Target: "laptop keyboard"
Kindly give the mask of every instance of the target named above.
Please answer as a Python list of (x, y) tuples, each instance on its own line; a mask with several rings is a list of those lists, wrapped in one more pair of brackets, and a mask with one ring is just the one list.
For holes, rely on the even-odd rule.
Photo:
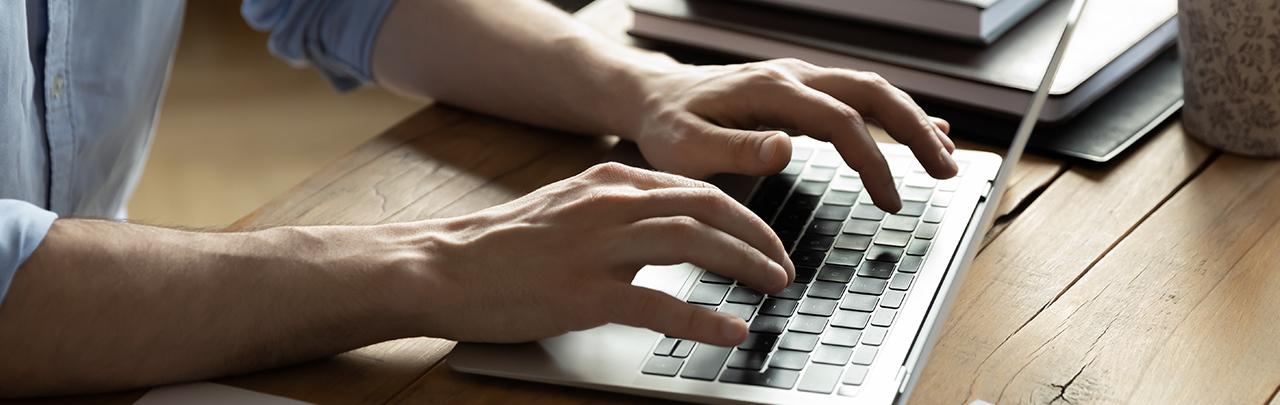
[(957, 184), (956, 180), (936, 181), (918, 167), (894, 167), (895, 178), (904, 206), (898, 214), (887, 214), (873, 205), (856, 172), (846, 168), (836, 151), (797, 149), (790, 164), (779, 174), (765, 178), (747, 207), (766, 221), (779, 236), (796, 267), (796, 282), (776, 294), (766, 295), (711, 272), (704, 272), (685, 301), (742, 317), (749, 325), (748, 339), (737, 347), (719, 347), (668, 337), (660, 338), (642, 369), (642, 374), (752, 385), (805, 392), (854, 394), (865, 378), (911, 287), (943, 218)]

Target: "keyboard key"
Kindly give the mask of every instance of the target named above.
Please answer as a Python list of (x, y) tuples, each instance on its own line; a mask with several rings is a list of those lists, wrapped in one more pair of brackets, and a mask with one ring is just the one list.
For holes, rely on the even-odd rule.
[(939, 191), (954, 192), (958, 190), (960, 184), (960, 180), (959, 176), (954, 178), (945, 180), (940, 182), (936, 187)]
[(864, 256), (862, 252), (852, 250), (840, 249), (835, 249), (829, 253), (825, 261), (827, 263), (855, 267), (861, 262)]
[(845, 223), (843, 232), (847, 234), (863, 235), (868, 236), (875, 234), (880, 227), (879, 220), (865, 220), (851, 219)]
[(811, 167), (802, 175), (801, 179), (805, 181), (830, 182), (835, 177), (836, 171), (834, 168)]
[(820, 150), (813, 159), (812, 165), (818, 167), (827, 168), (831, 168), (834, 173), (835, 169), (843, 164), (843, 160), (839, 154), (839, 153), (833, 150)]
[(863, 188), (859, 178), (853, 177), (839, 176), (831, 182), (831, 189), (848, 192), (860, 192)]
[(851, 208), (846, 206), (824, 204), (816, 210), (813, 218), (827, 220), (835, 220), (842, 221), (846, 219), (850, 212)]
[(894, 274), (888, 286), (888, 289), (904, 291), (908, 289), (912, 283), (914, 276), (910, 274), (899, 272), (901, 273)]
[(924, 223), (917, 226), (917, 228), (915, 232), (915, 236), (922, 239), (933, 239), (936, 235), (939, 226), (938, 224)]
[(902, 201), (928, 202), (932, 194), (932, 189), (907, 186), (902, 188), (899, 192)]
[(792, 161), (805, 161), (811, 158), (813, 154), (814, 150), (811, 148), (801, 147), (797, 147), (792, 149)]
[(873, 326), (866, 328), (863, 332), (863, 336), (862, 343), (875, 346), (878, 346), (882, 344), (887, 334), (888, 329), (884, 327), (877, 327)]
[(748, 370), (734, 369), (726, 369), (720, 379), (723, 382), (763, 386), (782, 389), (791, 389), (795, 384), (800, 374), (799, 371), (783, 369), (777, 369), (771, 368), (760, 372)]
[(865, 277), (856, 277), (851, 283), (848, 291), (856, 293), (874, 295), (879, 295), (884, 292), (887, 285), (887, 281)]
[(813, 281), (817, 274), (818, 270), (814, 268), (808, 267), (796, 267), (796, 274), (795, 281), (796, 283), (807, 284)]
[(842, 385), (836, 391), (837, 395), (848, 397), (857, 397), (860, 393), (860, 387), (855, 385)]
[(945, 209), (938, 207), (929, 207), (926, 211), (922, 217), (922, 220), (927, 223), (940, 223), (943, 219), (945, 213)]
[(719, 311), (737, 316), (745, 321), (751, 321), (756, 309), (754, 305), (734, 303), (726, 303), (719, 306)]
[(954, 193), (952, 192), (937, 192), (934, 196), (931, 201), (931, 205), (944, 208), (949, 206), (953, 197)]
[(826, 251), (804, 250), (797, 250), (790, 256), (793, 262), (796, 266), (800, 266), (817, 268), (822, 264), (826, 256)]
[(823, 266), (816, 276), (817, 280), (846, 284), (852, 279), (857, 270), (856, 267), (832, 264), (828, 264)]
[(766, 315), (770, 315), (788, 317), (794, 313), (798, 305), (798, 301), (773, 298), (765, 300), (758, 311), (759, 314)]
[(847, 369), (844, 377), (841, 383), (848, 385), (861, 385), (865, 379), (867, 373), (869, 369), (868, 367), (860, 365), (850, 365)]
[(776, 316), (764, 315), (759, 315), (751, 322), (749, 329), (750, 332), (780, 334), (787, 329), (786, 328), (788, 318)]
[(878, 348), (873, 346), (862, 345), (857, 347), (854, 351), (851, 361), (853, 364), (864, 365), (871, 365), (878, 351)]
[(653, 353), (654, 354), (660, 356), (669, 356), (672, 352), (678, 340), (673, 338), (665, 338), (665, 337), (660, 340)]
[(926, 175), (913, 174), (907, 177), (904, 183), (904, 185), (912, 187), (932, 189), (938, 184), (937, 180)]
[(705, 380), (714, 380), (717, 376), (722, 368), (732, 349), (727, 347), (714, 346), (710, 345), (700, 345), (688, 359), (684, 368), (681, 372), (680, 376), (686, 378)]
[(907, 246), (911, 239), (912, 235), (911, 233), (907, 232), (888, 230), (883, 230), (876, 234), (874, 240), (875, 244), (902, 248)]
[(832, 328), (823, 335), (821, 342), (825, 344), (835, 345), (839, 346), (852, 347), (856, 346), (859, 341), (862, 333), (858, 330), (839, 328)]
[(852, 354), (852, 348), (822, 344), (812, 353), (812, 362), (817, 363), (839, 365), (847, 364)]
[(778, 350), (771, 358), (767, 367), (795, 370), (799, 370), (804, 369), (810, 355), (805, 351)]
[(836, 185), (832, 184), (832, 189), (834, 190), (829, 192), (824, 196), (823, 203), (828, 204), (848, 207), (856, 203), (858, 195), (858, 192), (836, 191)]
[(918, 271), (924, 258), (920, 256), (914, 256), (908, 255), (901, 260), (898, 266), (898, 271), (906, 273), (914, 273)]
[(825, 330), (827, 322), (827, 318), (807, 315), (797, 315), (791, 319), (791, 321), (788, 326), (790, 331), (816, 334), (820, 334)]
[(799, 304), (798, 312), (802, 314), (828, 317), (832, 315), (837, 307), (839, 301), (835, 300), (812, 297), (807, 297)]
[[(872, 245), (866, 253), (867, 260), (895, 263), (899, 261), (904, 253), (904, 249), (899, 247), (886, 246), (882, 245)], [(831, 262), (829, 258), (827, 262)]]
[(905, 291), (892, 291), (886, 291), (880, 301), (880, 307), (896, 309), (901, 307), (906, 295)]
[(679, 369), (684, 364), (684, 359), (670, 357), (652, 356), (645, 364), (642, 369), (642, 373), (646, 374), (673, 377), (676, 375)]
[(873, 295), (869, 295), (854, 293), (846, 293), (839, 307), (840, 309), (864, 312), (871, 312), (875, 310), (879, 297)]
[(704, 283), (698, 283), (690, 294), (687, 301), (691, 303), (710, 305), (719, 305), (723, 300), (729, 289), (727, 285)]
[[(779, 349), (807, 352), (814, 350), (818, 342), (819, 338), (818, 334), (795, 332), (787, 332), (782, 338), (779, 345)], [(793, 321), (793, 326), (796, 324)]]
[(717, 274), (709, 271), (704, 271), (703, 275), (700, 277), (700, 281), (708, 283), (719, 284), (732, 284), (734, 280)]
[(889, 215), (882, 221), (882, 228), (886, 229), (910, 232), (914, 231), (918, 221), (918, 218), (896, 215)]
[(812, 235), (833, 236), (839, 235), (842, 227), (843, 227), (843, 217), (838, 220), (826, 220), (816, 219), (808, 226), (808, 234)]
[(875, 203), (871, 197), (870, 193), (862, 193), (859, 197), (858, 203), (864, 205), (872, 205)]
[(858, 251), (866, 251), (872, 242), (872, 237), (863, 235), (847, 234), (838, 235), (834, 246), (838, 249), (844, 249)]
[(840, 379), (843, 367), (833, 365), (815, 364), (806, 370), (804, 376), (800, 381), (798, 386), (798, 390), (802, 391), (819, 393), (824, 394), (830, 394), (835, 388)]
[(886, 213), (874, 205), (858, 204), (852, 211), (851, 218), (858, 219), (879, 221), (885, 217)]
[(797, 186), (794, 193), (800, 195), (821, 196), (826, 190), (827, 184), (823, 182), (805, 181), (801, 181)]
[(879, 308), (871, 315), (871, 324), (875, 326), (887, 327), (891, 325), (896, 315), (897, 311), (893, 309), (883, 308)]
[(806, 162), (802, 160), (793, 160), (788, 163), (788, 165), (778, 174), (788, 176), (797, 176), (803, 171)]
[(861, 277), (868, 277), (880, 279), (887, 279), (891, 277), (893, 273), (895, 265), (892, 263), (880, 261), (864, 261), (859, 268), (857, 275)]
[(841, 298), (845, 290), (845, 284), (841, 283), (837, 283), (820, 281), (814, 281), (808, 291), (808, 296), (829, 299), (837, 299)]
[(835, 237), (831, 236), (825, 236), (812, 233), (807, 233), (800, 240), (797, 249), (804, 249), (825, 252), (831, 248), (835, 241)]
[(846, 310), (839, 310), (831, 319), (831, 325), (841, 327), (855, 329), (864, 329), (871, 317), (870, 313)]
[(760, 370), (764, 368), (768, 356), (768, 352), (751, 351), (739, 350), (735, 350), (730, 356), (726, 363), (726, 367), (733, 368), (755, 370)]
[(671, 356), (676, 357), (683, 358), (688, 357), (693, 350), (697, 343), (687, 340), (678, 340), (673, 350)]
[(793, 300), (800, 300), (803, 296), (808, 287), (807, 285), (798, 283), (793, 283), (778, 293), (769, 295), (769, 297), (777, 298), (781, 298)]
[(914, 256), (922, 256), (926, 254), (931, 244), (930, 240), (922, 239), (913, 239), (909, 245), (906, 250), (906, 254)]
[(779, 340), (779, 336), (771, 334), (749, 333), (747, 339), (737, 347), (742, 350), (768, 352), (772, 350), (774, 346)]
[(896, 214), (914, 217), (922, 216), (928, 206), (925, 202), (904, 201), (902, 208)]
[(732, 289), (726, 300), (731, 303), (748, 304), (754, 305), (759, 303), (763, 300), (764, 294), (749, 288), (740, 286), (737, 286)]

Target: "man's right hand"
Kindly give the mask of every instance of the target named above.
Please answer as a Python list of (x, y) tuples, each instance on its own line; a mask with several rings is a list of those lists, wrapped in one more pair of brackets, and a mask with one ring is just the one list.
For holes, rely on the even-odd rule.
[[(648, 328), (673, 336), (720, 345), (736, 345), (745, 339), (748, 330), (742, 319), (689, 304), (659, 291), (630, 285), (635, 275), (644, 265), (667, 265), (688, 262), (765, 292), (777, 292), (793, 281), (795, 271), (780, 241), (763, 221), (727, 195), (707, 183), (673, 175), (608, 163), (598, 165), (575, 177), (552, 184), (514, 201), (466, 216), (430, 222), (435, 235), (423, 244), (427, 259), (424, 274), (430, 274), (431, 287), (421, 299), (429, 335), (464, 341), (499, 342), (529, 341), (612, 323)], [(413, 232), (414, 224), (402, 224), (404, 232)]]

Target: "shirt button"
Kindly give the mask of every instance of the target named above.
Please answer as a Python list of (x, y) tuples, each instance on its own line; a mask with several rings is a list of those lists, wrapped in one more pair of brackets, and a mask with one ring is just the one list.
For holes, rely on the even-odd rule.
[(65, 84), (65, 80), (63, 74), (59, 74), (54, 78), (52, 93), (53, 97), (57, 98), (61, 96), (63, 88)]

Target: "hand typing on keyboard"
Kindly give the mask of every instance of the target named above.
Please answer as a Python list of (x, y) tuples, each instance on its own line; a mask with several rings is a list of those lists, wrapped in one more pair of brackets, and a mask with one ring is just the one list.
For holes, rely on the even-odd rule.
[(510, 203), (462, 217), (440, 220), (435, 242), (427, 243), (427, 270), (437, 282), (423, 293), (424, 325), (433, 329), (425, 335), (468, 341), (499, 342), (529, 341), (613, 322), (648, 328), (673, 336), (727, 346), (738, 345), (747, 335), (747, 326), (741, 318), (690, 304), (661, 292), (629, 284), (643, 265), (665, 265), (689, 262), (767, 293), (779, 292), (794, 280), (795, 270), (780, 241), (761, 219), (712, 185), (697, 180), (610, 163), (596, 166), (573, 178), (554, 183)]
[(959, 168), (950, 156), (956, 146), (945, 134), (950, 126), (943, 120), (930, 117), (906, 94), (874, 73), (819, 67), (799, 60), (785, 59), (730, 66), (684, 66), (653, 75), (645, 83), (647, 101), (633, 127), (622, 134), (636, 141), (646, 158), (658, 169), (694, 177), (726, 172), (756, 175), (774, 174), (786, 166), (791, 156), (790, 138), (781, 132), (754, 130), (761, 127), (784, 128), (832, 143), (850, 167), (859, 172), (876, 205), (890, 213), (902, 208), (888, 165), (865, 126), (865, 122), (879, 123), (894, 139), (910, 147), (929, 175), (939, 179), (955, 176)]

